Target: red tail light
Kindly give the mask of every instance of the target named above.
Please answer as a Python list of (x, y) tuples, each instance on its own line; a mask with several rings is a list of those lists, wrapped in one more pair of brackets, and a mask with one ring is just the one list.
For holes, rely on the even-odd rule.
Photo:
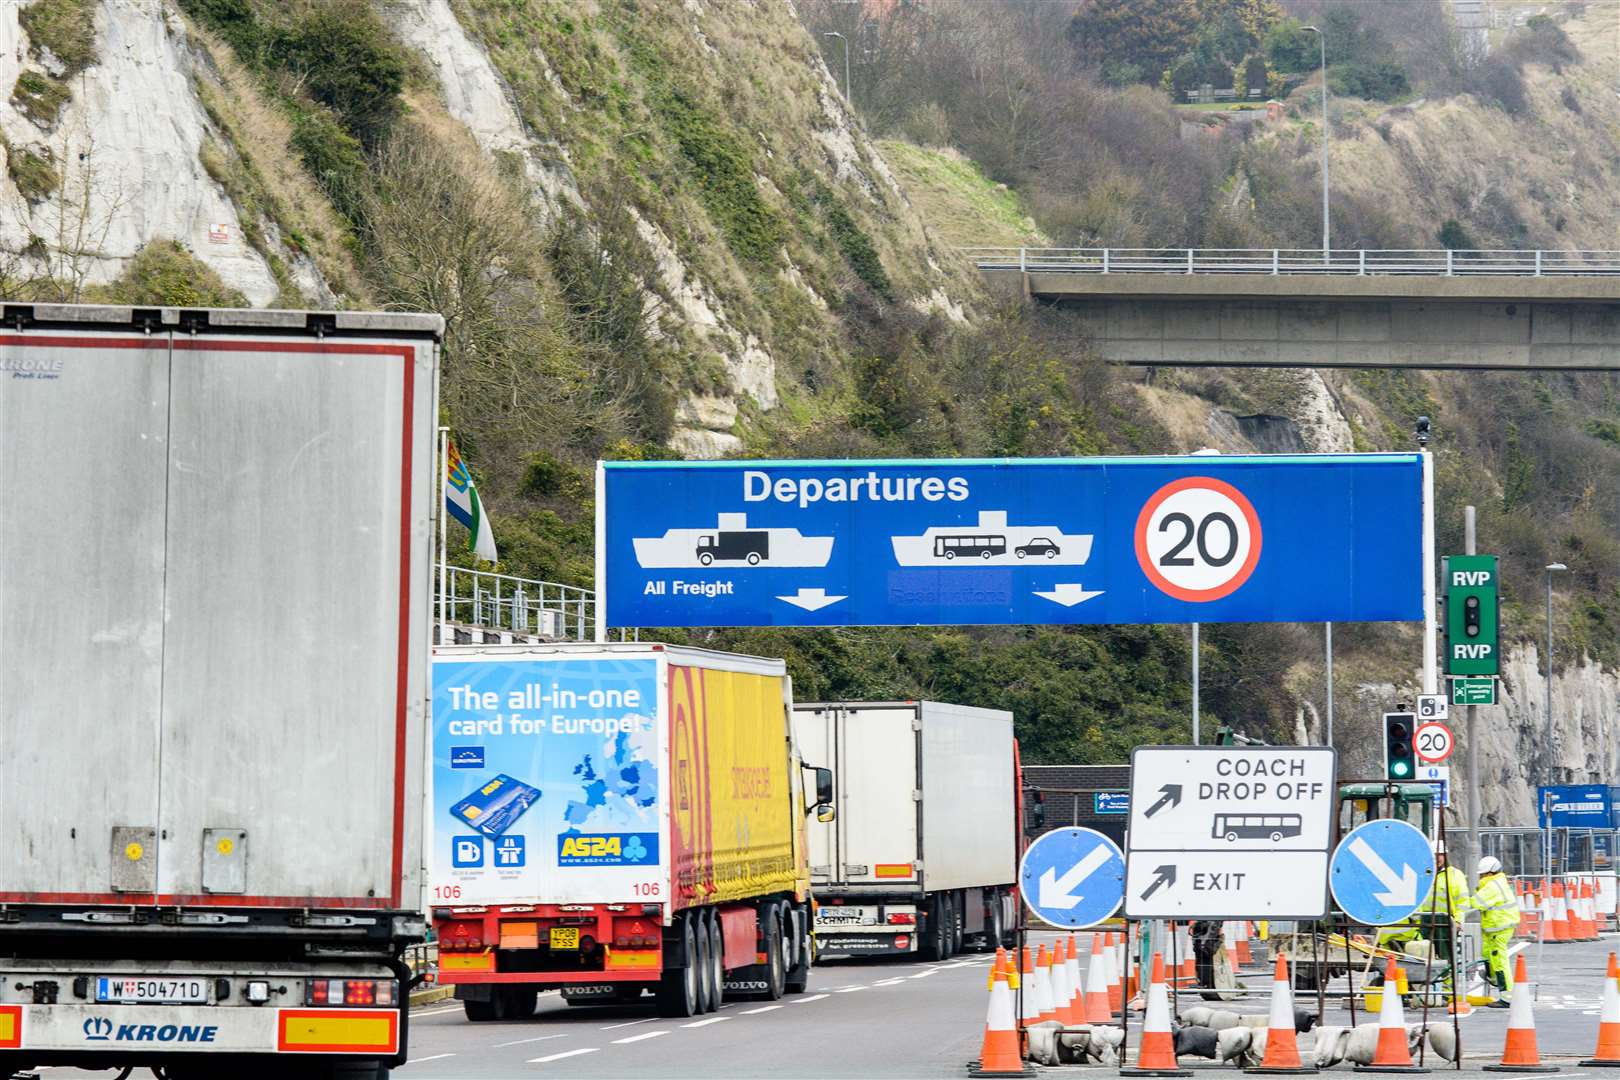
[(915, 925), (916, 918), (914, 913), (904, 912), (895, 912), (887, 914), (887, 923), (891, 925)]

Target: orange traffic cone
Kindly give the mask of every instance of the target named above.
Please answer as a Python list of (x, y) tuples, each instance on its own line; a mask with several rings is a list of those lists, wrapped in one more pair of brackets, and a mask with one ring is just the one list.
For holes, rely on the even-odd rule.
[(1248, 920), (1237, 920), (1236, 925), (1237, 930), (1234, 957), (1236, 966), (1242, 967), (1252, 965), (1254, 961), (1250, 941), (1250, 925)]
[(1109, 1024), (1113, 1015), (1109, 1003), (1107, 972), (1102, 945), (1102, 935), (1094, 932), (1091, 937), (1091, 950), (1084, 987), (1084, 1022), (1092, 1024)]
[(1503, 1056), (1501, 1063), (1482, 1067), (1487, 1071), (1500, 1072), (1523, 1072), (1542, 1073), (1559, 1071), (1559, 1067), (1540, 1063), (1531, 1004), (1535, 987), (1528, 981), (1526, 960), (1522, 952), (1517, 958), (1514, 984)]
[(1400, 971), (1397, 961), (1392, 958), (1388, 961), (1382, 986), (1377, 1045), (1370, 1065), (1358, 1067), (1357, 1071), (1416, 1073), (1425, 1073), (1430, 1070), (1415, 1065), (1411, 1056), (1402, 1000), (1398, 990)]
[(1021, 986), (1019, 1018), (1021, 1027), (1027, 1027), (1041, 1021), (1040, 1006), (1035, 985), (1035, 966), (1032, 950), (1027, 946), (1023, 949), (1021, 977), (1018, 982), (1009, 983), (1013, 986)]
[(1197, 985), (1196, 962), (1189, 923), (1182, 923), (1179, 927), (1180, 938), (1178, 949), (1179, 981), (1186, 986)]
[(1581, 1066), (1604, 1067), (1620, 1067), (1620, 966), (1615, 953), (1610, 952), (1605, 980), (1597, 1044), (1593, 1058), (1581, 1061)]
[(1112, 1014), (1123, 1014), (1123, 986), (1118, 958), (1117, 945), (1111, 932), (1105, 935), (1104, 947), (1108, 1002)]
[(1554, 880), (1549, 885), (1548, 916), (1547, 914), (1548, 931), (1544, 938), (1547, 943), (1561, 943), (1568, 940), (1567, 925), (1567, 915), (1561, 882)]
[(1599, 940), (1599, 931), (1595, 891), (1591, 881), (1583, 881), (1581, 885), (1583, 916), (1585, 923), (1585, 940)]
[(1055, 943), (1051, 960), (1050, 973), (1054, 1019), (1067, 1026), (1074, 1022), (1070, 1012), (1070, 995), (1067, 978), (1066, 948), (1062, 938)]
[(1067, 941), (1065, 966), (1066, 970), (1066, 980), (1070, 995), (1068, 1003), (1070, 1019), (1066, 1022), (1076, 1025), (1085, 1023), (1085, 1001), (1080, 966), (1077, 935), (1071, 932)]
[(979, 1061), (968, 1069), (969, 1076), (979, 1078), (1002, 1077), (1021, 1077), (1027, 1075), (1021, 1058), (1013, 1005), (1014, 991), (1018, 985), (1017, 972), (1004, 969), (1003, 960), (1010, 967), (1011, 961), (999, 955), (991, 977), (988, 1008)]
[(1124, 1076), (1191, 1076), (1191, 1070), (1180, 1068), (1175, 1055), (1168, 996), (1165, 986), (1163, 958), (1155, 951), (1147, 994), (1143, 1033), (1135, 1067), (1122, 1066), (1119, 1073)]
[(1289, 978), (1286, 957), (1279, 955), (1276, 960), (1266, 1047), (1260, 1066), (1244, 1069), (1248, 1073), (1270, 1074), (1287, 1073), (1291, 1074), (1314, 1073), (1319, 1069), (1302, 1061), (1297, 1044), (1293, 999)]
[[(1051, 975), (1051, 957), (1045, 944), (1040, 943), (1038, 950), (1034, 974), (1034, 993), (1039, 1019), (1042, 1022), (1057, 1020)], [(1026, 995), (1030, 992), (1026, 988)]]
[(1581, 940), (1584, 935), (1578, 911), (1578, 902), (1577, 889), (1572, 881), (1562, 885), (1562, 890), (1565, 897), (1565, 940), (1573, 942)]
[(1006, 948), (998, 946), (990, 969), (987, 976), (987, 992), (993, 988), (996, 973), (1005, 970), (1008, 958)]

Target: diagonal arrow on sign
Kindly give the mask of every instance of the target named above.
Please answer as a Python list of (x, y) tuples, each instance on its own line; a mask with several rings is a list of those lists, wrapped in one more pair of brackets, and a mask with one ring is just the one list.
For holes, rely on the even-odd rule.
[(1173, 887), (1177, 877), (1177, 869), (1174, 863), (1158, 866), (1155, 871), (1156, 877), (1146, 890), (1142, 893), (1140, 898), (1145, 901), (1162, 887)]
[(1085, 898), (1074, 893), (1074, 889), (1110, 859), (1111, 853), (1109, 848), (1099, 845), (1092, 849), (1059, 878), (1054, 867), (1047, 869), (1041, 876), (1039, 886), (1039, 906), (1063, 910), (1071, 910)]
[(1158, 812), (1168, 806), (1172, 807), (1179, 806), (1182, 798), (1182, 786), (1178, 784), (1166, 784), (1160, 788), (1161, 796), (1145, 813), (1144, 817), (1151, 818)]
[(1406, 907), (1417, 903), (1418, 873), (1409, 865), (1402, 863), (1402, 873), (1397, 874), (1361, 836), (1352, 838), (1348, 849), (1384, 887), (1386, 891), (1372, 894), (1379, 903), (1395, 908)]

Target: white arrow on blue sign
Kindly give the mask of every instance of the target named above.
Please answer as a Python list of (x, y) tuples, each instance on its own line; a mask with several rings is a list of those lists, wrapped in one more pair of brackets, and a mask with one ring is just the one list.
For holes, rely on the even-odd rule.
[(1112, 916), (1123, 899), (1125, 866), (1122, 851), (1110, 838), (1094, 830), (1071, 826), (1045, 833), (1030, 844), (1021, 861), (1019, 875), (1022, 895), (1031, 913), (1053, 925), (1073, 929), (1090, 927)]
[(1376, 820), (1361, 825), (1343, 838), (1335, 850), (1330, 863), (1329, 880), (1334, 899), (1349, 918), (1366, 926), (1385, 926), (1402, 921), (1418, 909), (1433, 883), (1436, 865), (1428, 839), (1418, 828), (1400, 820)]

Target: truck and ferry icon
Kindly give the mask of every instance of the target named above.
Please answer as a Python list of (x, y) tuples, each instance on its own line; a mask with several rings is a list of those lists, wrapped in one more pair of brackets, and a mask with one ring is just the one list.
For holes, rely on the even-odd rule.
[(669, 529), (661, 537), (633, 538), (633, 544), (638, 564), (645, 569), (708, 567), (718, 563), (776, 567), (825, 567), (830, 559), (835, 537), (804, 536), (798, 529), (789, 527), (749, 527), (746, 514), (738, 513), (718, 513), (715, 527)]

